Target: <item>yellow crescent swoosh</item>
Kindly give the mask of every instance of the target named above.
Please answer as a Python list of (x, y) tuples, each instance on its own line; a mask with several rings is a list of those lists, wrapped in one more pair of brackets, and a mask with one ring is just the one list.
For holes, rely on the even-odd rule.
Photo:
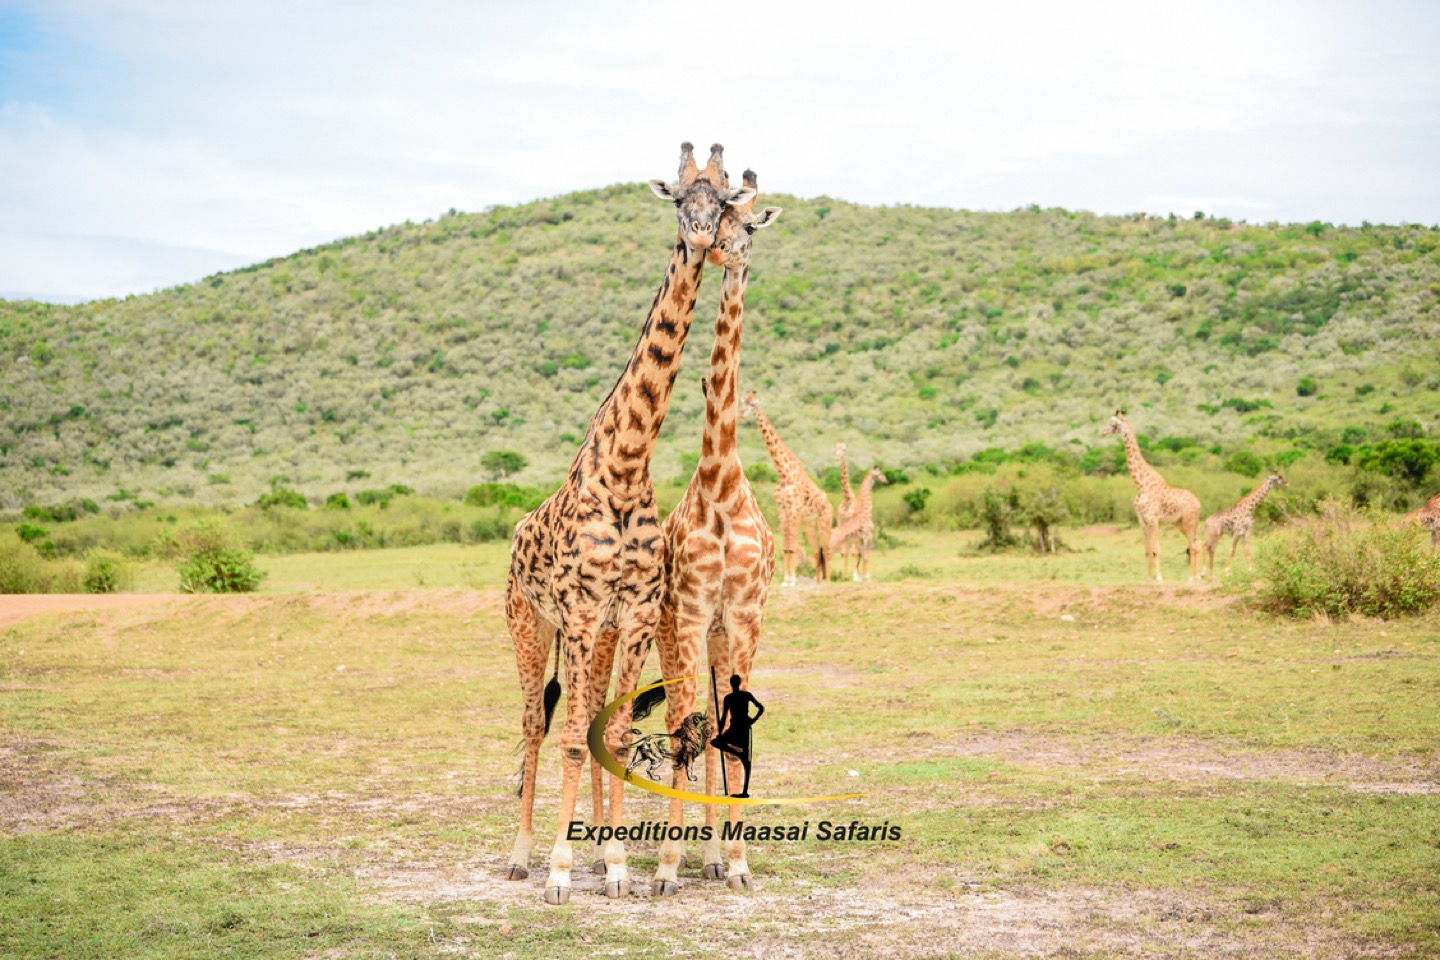
[(696, 803), (718, 805), (777, 805), (811, 803), (858, 798), (867, 794), (857, 793), (811, 797), (769, 799), (753, 798), (736, 798), (687, 792), (641, 777), (626, 769), (608, 750), (604, 741), (604, 731), (609, 720), (622, 705), (647, 691), (670, 684), (703, 678), (697, 676), (660, 681), (641, 688), (606, 705), (589, 726), (587, 741), (590, 752), (603, 768), (630, 784), (652, 793), (671, 798)]

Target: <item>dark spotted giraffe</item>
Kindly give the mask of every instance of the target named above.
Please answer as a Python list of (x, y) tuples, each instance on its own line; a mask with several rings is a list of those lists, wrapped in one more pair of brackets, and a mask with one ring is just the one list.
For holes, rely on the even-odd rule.
[[(544, 673), (555, 641), (569, 693), (560, 741), (563, 775), (557, 834), (544, 893), (545, 903), (562, 904), (569, 900), (573, 851), (566, 831), (574, 815), (588, 726), (606, 697), (618, 642), (623, 663), (634, 670), (619, 677), (617, 694), (633, 691), (660, 617), (662, 541), (649, 467), (690, 327), (706, 251), (711, 247), (724, 208), (750, 199), (749, 188), (729, 191), (723, 171), (721, 146), (715, 145), (706, 168), (698, 169), (689, 143), (683, 145), (678, 182), (650, 181), (653, 192), (676, 205), (680, 231), (664, 279), (647, 316), (638, 343), (616, 385), (595, 414), (563, 486), (517, 525), (507, 586), (507, 618), (515, 648), (524, 703), (522, 725), (525, 747), (519, 828), (508, 871), (510, 880), (528, 877), (539, 752), (547, 727)], [(604, 849), (607, 897), (620, 897), (629, 892), (624, 846), (613, 839)], [(607, 745), (624, 764), (628, 750), (630, 710), (607, 729)], [(612, 777), (610, 824), (619, 826), (623, 781)]]

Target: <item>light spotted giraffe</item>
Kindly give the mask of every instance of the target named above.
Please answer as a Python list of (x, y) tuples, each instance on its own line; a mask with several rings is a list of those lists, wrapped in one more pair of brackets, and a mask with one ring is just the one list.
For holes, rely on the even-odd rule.
[[(708, 259), (725, 269), (708, 377), (703, 381), (706, 413), (700, 462), (683, 498), (661, 526), (665, 545), (666, 597), (657, 638), (663, 673), (667, 681), (701, 675), (702, 647), (713, 677), (739, 676), (746, 690), (760, 636), (764, 608), (775, 565), (774, 539), (745, 475), (736, 443), (739, 401), (738, 379), (745, 297), (753, 233), (773, 223), (782, 211), (774, 206), (755, 214), (754, 199), (727, 208)], [(729, 888), (747, 891), (752, 885), (743, 839), (730, 840), (722, 852), (715, 805), (706, 805), (703, 812), (712, 837), (703, 846), (703, 876), (715, 879), (725, 875)], [(683, 841), (667, 839), (662, 845), (651, 889), (655, 896), (673, 895), (679, 888), (678, 870), (683, 858)], [(696, 706), (696, 682), (691, 679), (659, 689), (667, 698), (666, 730), (679, 731)], [(705, 738), (706, 794), (717, 795), (720, 753), (710, 742), (713, 731)], [(683, 826), (683, 801), (671, 799), (668, 825)], [(685, 790), (688, 770), (676, 763), (672, 772), (674, 788)], [(730, 756), (730, 782), (740, 782), (740, 761)], [(757, 188), (755, 173), (744, 172), (745, 187)], [(729, 807), (729, 822), (739, 819), (739, 806)]]
[[(662, 578), (659, 522), (649, 468), (690, 326), (704, 259), (726, 205), (748, 201), (748, 188), (730, 192), (723, 173), (721, 146), (715, 145), (705, 169), (696, 167), (690, 143), (685, 143), (676, 184), (651, 181), (652, 191), (677, 205), (679, 232), (667, 270), (626, 369), (595, 415), (563, 486), (516, 526), (507, 589), (506, 615), (515, 649), (523, 698), (524, 765), (522, 773), (520, 822), (507, 876), (516, 881), (528, 877), (539, 752), (559, 691), (556, 679), (542, 692), (552, 642), (557, 642), (556, 675), (563, 659), (569, 697), (560, 741), (563, 775), (558, 828), (544, 894), (545, 903), (562, 904), (569, 900), (573, 852), (566, 832), (574, 815), (588, 727), (606, 698), (617, 644), (623, 645), (620, 694), (633, 691), (660, 616)], [(619, 897), (630, 892), (623, 844), (613, 840), (605, 846), (606, 896)], [(606, 743), (623, 764), (628, 753), (630, 710), (620, 710), (606, 729)], [(623, 781), (611, 779), (610, 825), (619, 826)], [(594, 797), (598, 813), (604, 800)]]
[(1185, 537), (1189, 546), (1189, 575), (1192, 580), (1198, 575), (1201, 559), (1197, 534), (1200, 512), (1199, 499), (1190, 491), (1169, 486), (1158, 473), (1143, 458), (1134, 431), (1123, 411), (1118, 409), (1100, 436), (1120, 435), (1124, 444), (1129, 472), (1138, 489), (1134, 505), (1144, 536), (1147, 571), (1147, 577), (1162, 581), (1159, 553), (1159, 533), (1161, 523), (1175, 523)]
[[(836, 516), (837, 528), (844, 525), (854, 513), (856, 501), (855, 491), (850, 482), (847, 455), (847, 444), (843, 442), (837, 442), (835, 449), (835, 460), (840, 472), (842, 500), (837, 509)], [(841, 544), (842, 576), (847, 578), (851, 575), (852, 559), (858, 572), (858, 544), (852, 539), (847, 539)]]
[(745, 394), (741, 415), (754, 418), (762, 434), (778, 475), (774, 496), (780, 523), (785, 560), (783, 586), (797, 585), (796, 569), (799, 562), (801, 534), (812, 549), (817, 584), (828, 580), (827, 546), (833, 521), (833, 507), (824, 493), (811, 478), (802, 461), (784, 445), (770, 420), (764, 413), (754, 392)]
[(1261, 485), (1235, 502), (1230, 508), (1212, 515), (1206, 519), (1206, 531), (1205, 554), (1206, 568), (1205, 575), (1213, 578), (1216, 549), (1224, 534), (1229, 532), (1232, 536), (1232, 544), (1225, 572), (1227, 576), (1232, 567), (1237, 544), (1243, 543), (1247, 568), (1252, 566), (1248, 542), (1254, 524), (1254, 512), (1273, 487), (1285, 485), (1286, 481), (1277, 473), (1272, 473)]
[(1440, 494), (1435, 494), (1425, 505), (1405, 516), (1402, 522), (1418, 524), (1428, 530), (1432, 537), (1432, 545), (1440, 550)]
[(874, 539), (873, 506), (872, 494), (874, 483), (886, 484), (888, 480), (878, 467), (873, 467), (863, 478), (852, 515), (845, 521), (836, 526), (829, 542), (829, 550), (832, 555), (838, 550), (844, 549), (846, 544), (852, 544), (857, 556), (857, 562), (853, 578), (855, 582), (870, 581), (869, 558)]

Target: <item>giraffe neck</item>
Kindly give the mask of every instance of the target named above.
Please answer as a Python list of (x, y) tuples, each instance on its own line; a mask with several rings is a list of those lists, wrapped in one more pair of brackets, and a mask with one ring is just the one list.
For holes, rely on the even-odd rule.
[(621, 377), (592, 420), (588, 437), (575, 464), (582, 473), (603, 476), (607, 487), (620, 491), (643, 488), (649, 484), (649, 464), (669, 405), (682, 350), (691, 325), (704, 259), (678, 237), (663, 281), (649, 311), (641, 335)]
[(868, 472), (862, 482), (857, 495), (854, 517), (869, 518), (872, 508), (872, 497), (875, 480), (873, 473)]
[(842, 500), (849, 501), (855, 499), (855, 493), (850, 483), (848, 464), (848, 455), (842, 455), (840, 459), (840, 464), (842, 495)]
[(804, 471), (803, 466), (795, 455), (783, 444), (768, 417), (762, 410), (756, 410), (755, 418), (776, 468), (781, 477), (781, 481), (785, 482), (787, 473), (792, 473), (796, 470)]
[(1122, 434), (1126, 453), (1127, 467), (1132, 478), (1138, 487), (1143, 487), (1151, 483), (1157, 482), (1164, 483), (1159, 474), (1144, 460), (1133, 430), (1127, 425)]
[(725, 268), (706, 389), (706, 419), (703, 436), (700, 466), (702, 473), (713, 475), (722, 463), (737, 458), (738, 392), (738, 374), (743, 322), (743, 305), (748, 277), (748, 265), (738, 270)]
[(1238, 501), (1231, 509), (1238, 515), (1250, 516), (1267, 495), (1271, 487), (1270, 481), (1267, 479), (1264, 483)]

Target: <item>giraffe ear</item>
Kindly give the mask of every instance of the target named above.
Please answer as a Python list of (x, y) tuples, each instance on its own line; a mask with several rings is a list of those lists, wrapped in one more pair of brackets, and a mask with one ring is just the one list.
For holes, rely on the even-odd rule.
[(746, 225), (753, 231), (769, 226), (775, 222), (783, 211), (783, 208), (775, 207), (766, 207), (757, 219), (753, 220)]
[(757, 192), (755, 188), (748, 186), (742, 186), (731, 193), (726, 202), (731, 206), (742, 206), (751, 201), (757, 196)]
[(658, 179), (653, 179), (649, 181), (649, 185), (652, 191), (658, 198), (673, 202), (678, 202), (678, 198), (673, 193), (664, 180)]

